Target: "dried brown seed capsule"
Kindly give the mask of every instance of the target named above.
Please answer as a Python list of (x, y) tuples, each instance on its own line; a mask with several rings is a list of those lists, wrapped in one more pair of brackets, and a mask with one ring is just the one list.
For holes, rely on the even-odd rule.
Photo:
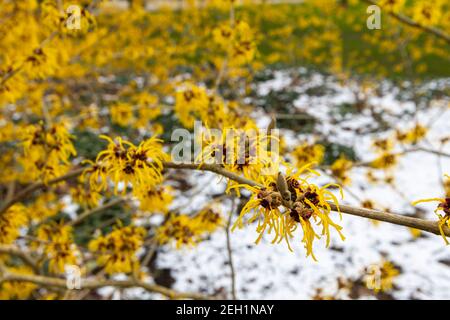
[(268, 209), (272, 209), (276, 208), (282, 204), (282, 200), (281, 195), (277, 192), (271, 191), (264, 189), (262, 189), (258, 194), (256, 198), (261, 199), (260, 203), (263, 207)]
[(290, 216), (297, 222), (300, 222), (300, 217), (304, 219), (304, 220), (308, 220), (312, 215), (313, 214), (313, 210), (309, 208), (306, 208), (303, 203), (299, 202), (295, 202), (290, 212)]
[(438, 208), (442, 208), (444, 213), (447, 215), (450, 215), (450, 197), (446, 197), (448, 198), (445, 198), (445, 202), (439, 204), (438, 207)]
[(304, 193), (304, 198), (308, 199), (311, 202), (315, 205), (316, 205), (320, 202), (318, 194), (314, 191), (308, 190)]

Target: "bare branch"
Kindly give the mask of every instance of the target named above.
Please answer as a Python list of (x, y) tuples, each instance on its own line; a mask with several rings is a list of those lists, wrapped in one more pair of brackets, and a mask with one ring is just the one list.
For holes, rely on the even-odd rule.
[(95, 214), (108, 209), (122, 203), (126, 201), (128, 199), (125, 197), (120, 198), (114, 199), (103, 205), (92, 209), (91, 210), (87, 210), (78, 216), (73, 220), (69, 222), (68, 221), (68, 225), (73, 226), (79, 224), (86, 219), (91, 216)]
[[(156, 284), (151, 284), (138, 280), (117, 280), (103, 279), (99, 280), (89, 279), (81, 279), (81, 289), (96, 289), (110, 286), (118, 288), (128, 288), (139, 287), (144, 289), (149, 292), (158, 293), (163, 295), (171, 299), (184, 299), (207, 300), (212, 299), (212, 297), (196, 293), (179, 292)], [(67, 289), (67, 283), (65, 279), (53, 277), (35, 275), (17, 274), (6, 271), (3, 276), (3, 281), (15, 281), (30, 282), (45, 287), (54, 287)]]
[[(391, 213), (354, 207), (345, 205), (338, 205), (341, 213), (353, 215), (376, 220), (418, 229), (438, 235), (440, 235), (438, 224), (438, 221), (433, 221), (422, 219)], [(178, 165), (171, 163), (166, 163), (165, 167), (188, 169), (196, 169), (214, 172), (222, 175), (238, 182), (252, 186), (257, 186), (262, 187), (262, 185), (254, 181), (237, 175), (217, 165), (209, 165), (205, 167), (203, 166), (199, 169), (197, 165), (185, 164)], [(445, 235), (450, 236), (450, 228), (444, 226), (443, 229)], [(338, 209), (334, 203), (329, 202), (330, 205), (333, 211), (338, 211)], [(238, 177), (238, 179), (234, 178)]]
[(37, 261), (34, 260), (29, 253), (21, 249), (17, 246), (13, 245), (0, 244), (0, 253), (15, 256), (19, 258), (26, 264), (32, 268), (34, 272), (38, 273), (40, 272)]
[[(347, 214), (356, 215), (362, 217), (391, 223), (408, 227), (412, 227), (424, 231), (433, 233), (439, 235), (438, 221), (432, 221), (416, 218), (408, 217), (403, 215), (353, 207), (349, 206), (341, 205), (341, 212)], [(165, 162), (163, 164), (165, 168), (209, 171), (223, 176), (240, 183), (252, 186), (263, 187), (262, 184), (229, 171), (219, 165), (213, 164), (204, 164), (200, 165), (191, 163), (187, 164), (183, 163), (179, 164), (171, 162)], [(12, 201), (4, 205), (0, 211), (1, 213), (14, 203), (23, 199), (30, 193), (47, 185), (40, 182), (32, 185), (16, 195)], [(84, 169), (83, 168), (79, 168), (61, 177), (49, 181), (48, 185), (54, 183), (60, 182), (76, 176), (82, 173)], [(450, 228), (444, 226), (443, 230), (445, 235), (450, 236)], [(334, 204), (330, 203), (331, 206), (335, 212), (337, 208)]]
[[(433, 221), (412, 217), (370, 209), (358, 208), (346, 205), (339, 205), (339, 210), (343, 213), (357, 216), (390, 223), (404, 226), (417, 229), (435, 234), (440, 236), (440, 233), (437, 221)], [(446, 236), (450, 236), (450, 229), (444, 225), (443, 230)], [(338, 211), (337, 205), (330, 203), (330, 205), (333, 211)]]
[(10, 207), (14, 204), (23, 200), (29, 195), (34, 192), (49, 185), (64, 181), (77, 176), (81, 174), (84, 170), (84, 168), (78, 168), (64, 175), (51, 180), (46, 183), (42, 182), (38, 182), (31, 184), (15, 195), (11, 199), (4, 202), (0, 208), (0, 215), (6, 211)]

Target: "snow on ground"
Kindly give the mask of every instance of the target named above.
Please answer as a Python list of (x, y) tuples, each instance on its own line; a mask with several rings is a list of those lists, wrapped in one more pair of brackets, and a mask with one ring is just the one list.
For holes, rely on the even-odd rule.
[[(298, 236), (292, 241), (295, 252), (289, 252), (285, 244), (272, 245), (267, 237), (258, 245), (253, 244), (256, 237), (255, 226), (248, 226), (231, 234), (234, 261), (237, 274), (238, 299), (310, 299), (319, 287), (324, 288), (324, 293), (336, 293), (336, 279), (342, 277), (355, 280), (363, 275), (364, 268), (381, 260), (382, 254), (401, 267), (402, 272), (395, 282), (398, 289), (392, 293), (396, 299), (450, 299), (450, 250), (439, 236), (428, 234), (414, 240), (409, 230), (404, 227), (383, 223), (376, 226), (366, 219), (344, 214), (341, 224), (346, 238), (344, 243), (334, 234), (331, 248), (325, 249), (323, 240), (315, 242), (315, 252), (319, 262), (306, 257)], [(438, 157), (421, 151), (403, 156), (395, 172), (396, 184), (407, 201), (390, 187), (383, 185), (363, 185), (363, 191), (360, 184), (364, 182), (363, 170), (355, 169), (352, 174), (353, 183), (349, 188), (357, 197), (373, 199), (380, 207), (389, 207), (395, 213), (413, 214), (413, 209), (408, 202), (422, 198), (442, 196), (442, 188), (439, 182), (441, 173), (437, 165)], [(193, 248), (178, 250), (165, 250), (158, 255), (158, 267), (171, 268), (176, 281), (174, 288), (179, 290), (211, 293), (222, 290), (229, 292), (230, 281), (225, 232), (221, 230), (212, 235), (210, 239)], [(354, 101), (353, 89), (331, 82), (333, 92), (324, 96), (312, 97), (304, 93), (306, 88), (328, 81), (324, 76), (316, 75), (296, 89), (300, 94), (294, 105), (299, 109), (306, 108), (321, 120), (320, 127), (322, 131), (333, 135), (333, 140), (353, 146), (362, 160), (373, 159), (373, 152), (370, 148), (370, 141), (377, 135), (356, 135), (330, 123), (328, 113), (335, 104)], [(221, 192), (225, 186), (212, 174), (196, 174), (191, 177), (193, 184), (199, 186), (194, 193), (197, 197), (180, 200), (177, 204), (187, 211), (201, 208), (206, 195)], [(430, 141), (449, 134), (450, 113), (436, 108), (420, 112), (420, 118), (425, 122), (433, 120), (433, 125), (428, 135)], [(370, 101), (389, 114), (394, 114), (402, 109), (413, 110), (413, 103), (396, 100), (397, 91), (393, 90), (382, 97), (371, 97)], [(278, 90), (290, 84), (288, 72), (277, 72), (275, 78), (260, 85), (260, 93), (265, 94), (271, 89)], [(363, 113), (348, 120), (346, 126), (360, 127), (370, 123), (370, 117)], [(434, 205), (421, 205), (427, 212), (426, 218), (435, 220)], [(441, 171), (450, 173), (450, 159), (441, 158)], [(287, 131), (288, 145), (294, 145), (299, 138)], [(429, 87), (448, 86), (448, 80), (428, 84)], [(347, 194), (344, 203), (359, 205), (357, 201)], [(262, 128), (268, 123), (267, 117), (261, 117)], [(224, 207), (223, 213), (228, 214), (228, 208)], [(445, 152), (450, 152), (448, 146)]]

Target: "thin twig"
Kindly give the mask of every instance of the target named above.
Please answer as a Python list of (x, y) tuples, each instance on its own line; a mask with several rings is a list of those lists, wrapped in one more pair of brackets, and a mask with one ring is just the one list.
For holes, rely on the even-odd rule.
[(439, 150), (435, 150), (422, 147), (419, 147), (415, 150), (429, 153), (442, 157), (450, 158), (450, 154)]
[(23, 189), (15, 195), (9, 201), (5, 201), (0, 208), (0, 215), (6, 211), (10, 207), (14, 204), (23, 200), (30, 194), (49, 185), (58, 183), (80, 175), (83, 172), (84, 168), (78, 168), (64, 175), (51, 180), (46, 183), (42, 182), (38, 182), (31, 184), (27, 187)]
[(231, 233), (230, 235), (231, 223), (233, 214), (236, 209), (236, 204), (235, 202), (236, 198), (232, 198), (231, 210), (230, 211), (226, 226), (225, 225), (226, 236), (226, 240), (228, 257), (230, 269), (231, 289), (232, 300), (237, 300), (236, 283), (236, 274), (234, 266), (232, 250), (231, 241)]
[(16, 181), (12, 181), (8, 184), (7, 191), (5, 198), (5, 201), (9, 201), (14, 197)]
[(80, 224), (82, 222), (89, 217), (97, 213), (108, 209), (117, 205), (121, 204), (127, 200), (127, 198), (126, 197), (122, 197), (120, 198), (114, 199), (99, 207), (88, 210), (87, 210), (78, 216), (73, 220), (67, 223), (68, 225), (73, 226)]
[(245, 184), (263, 187), (263, 185), (232, 172), (229, 171), (219, 165), (215, 164), (201, 164), (201, 165), (193, 163), (180, 163), (167, 162), (163, 163), (164, 168), (181, 169), (185, 169), (196, 170), (207, 171), (215, 173), (223, 176), (240, 183)]
[[(81, 289), (96, 289), (109, 286), (117, 288), (128, 288), (139, 287), (147, 291), (161, 294), (171, 299), (185, 299), (208, 300), (213, 297), (204, 295), (198, 293), (180, 292), (155, 284), (150, 284), (140, 280), (119, 280), (103, 279), (99, 280), (89, 279), (81, 279)], [(20, 274), (10, 273), (9, 271), (5, 271), (3, 275), (3, 281), (15, 281), (30, 282), (45, 287), (67, 288), (67, 282), (65, 279), (45, 276)]]
[(147, 253), (144, 257), (141, 264), (144, 266), (148, 266), (151, 260), (154, 256), (157, 250), (158, 246), (158, 244), (157, 242), (153, 237), (149, 243), (149, 248)]
[[(413, 148), (394, 153), (390, 153), (391, 156), (397, 157), (405, 155), (411, 153), (420, 152), (424, 152), (429, 153), (440, 156), (450, 158), (450, 154), (439, 150), (435, 150), (423, 147), (415, 147)], [(352, 164), (352, 167), (362, 167), (369, 166), (377, 159), (375, 159), (368, 161), (356, 162)]]
[(38, 273), (40, 272), (37, 261), (34, 260), (29, 253), (21, 249), (17, 246), (16, 245), (12, 245), (0, 244), (0, 253), (15, 256), (19, 258), (26, 264), (32, 268), (34, 272)]

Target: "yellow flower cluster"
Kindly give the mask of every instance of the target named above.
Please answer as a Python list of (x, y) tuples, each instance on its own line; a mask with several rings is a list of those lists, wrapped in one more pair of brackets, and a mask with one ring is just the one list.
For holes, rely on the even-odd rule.
[[(341, 232), (342, 227), (333, 222), (330, 217), (331, 208), (329, 202), (333, 202), (338, 206), (337, 198), (327, 189), (330, 185), (319, 187), (308, 182), (301, 174), (306, 170), (313, 174), (319, 174), (306, 166), (300, 169), (297, 173), (287, 176), (284, 183), (280, 183), (280, 177), (268, 177), (263, 180), (264, 187), (257, 187), (246, 185), (240, 185), (252, 192), (251, 197), (242, 210), (238, 219), (232, 228), (243, 227), (243, 219), (248, 213), (253, 212), (247, 223), (258, 222), (256, 230), (259, 234), (255, 242), (259, 243), (265, 233), (274, 235), (271, 243), (279, 243), (285, 240), (291, 252), (290, 240), (298, 226), (302, 229), (303, 235), (302, 241), (306, 251), (306, 255), (316, 260), (313, 250), (313, 241), (322, 237), (326, 236), (326, 247), (330, 245), (330, 227), (335, 228), (342, 240), (345, 239)], [(318, 234), (314, 229), (313, 225), (321, 226), (321, 230)]]
[[(439, 220), (438, 226), (442, 237), (447, 245), (450, 243), (447, 239), (443, 229), (445, 227), (450, 228), (450, 197), (445, 197), (447, 198), (435, 198), (423, 199), (415, 201), (411, 204), (416, 205), (425, 202), (440, 202), (435, 210), (435, 212), (438, 216)], [(442, 211), (443, 214), (439, 214), (438, 211)]]
[(117, 227), (110, 233), (104, 236), (101, 236), (93, 240), (89, 244), (89, 250), (98, 256), (97, 259), (97, 263), (104, 268), (105, 272), (109, 274), (122, 273), (130, 273), (139, 270), (139, 261), (137, 256), (137, 252), (142, 246), (146, 232), (143, 228), (132, 226), (127, 226), (125, 227)]
[(406, 132), (405, 134), (405, 138), (404, 142), (411, 144), (416, 144), (423, 139), (426, 135), (428, 131), (426, 127), (419, 124), (416, 124), (411, 130)]
[(129, 126), (135, 122), (133, 106), (130, 104), (121, 102), (116, 104), (115, 104), (111, 107), (110, 111), (112, 120), (112, 122), (124, 127)]
[(176, 94), (176, 103), (174, 109), (180, 121), (184, 127), (189, 128), (193, 128), (195, 119), (198, 119), (202, 110), (208, 110), (209, 99), (205, 88), (201, 87), (195, 85), (190, 83), (183, 84), (183, 89), (178, 91)]
[(411, 129), (406, 131), (398, 130), (398, 128), (395, 132), (395, 140), (402, 144), (416, 144), (423, 139), (426, 135), (428, 131), (427, 127), (424, 126), (418, 123)]
[(58, 8), (58, 1), (54, 0), (45, 0), (41, 3), (43, 22), (44, 26), (51, 30), (58, 30), (61, 34), (72, 35), (78, 35), (83, 34), (96, 27), (96, 21), (94, 16), (89, 11), (82, 8), (83, 1), (79, 1), (78, 5), (75, 0), (69, 4), (67, 4), (62, 8)]
[[(0, 300), (11, 300), (13, 299), (24, 300), (30, 297), (34, 290), (35, 290), (39, 287), (36, 284), (28, 282), (18, 281), (6, 281), (1, 283), (0, 284)], [(8, 271), (14, 273), (26, 275), (32, 275), (33, 271), (29, 267), (25, 266), (19, 266), (13, 267), (8, 268)]]
[(374, 141), (373, 145), (378, 154), (377, 158), (370, 163), (371, 167), (378, 169), (390, 169), (396, 166), (398, 158), (398, 155), (394, 154), (393, 151), (396, 142), (403, 144), (416, 144), (425, 138), (428, 130), (426, 127), (418, 123), (410, 130), (406, 131), (396, 130), (394, 138), (379, 139)]
[(153, 120), (158, 117), (161, 113), (161, 107), (158, 103), (159, 101), (157, 96), (146, 92), (143, 92), (134, 97), (134, 99), (138, 108), (138, 118), (135, 125), (139, 128), (147, 128), (149, 121)]
[(344, 156), (346, 155), (341, 155), (331, 166), (331, 170), (333, 177), (335, 177), (341, 184), (345, 185), (350, 184), (351, 180), (349, 176), (349, 171), (353, 166), (353, 162), (349, 160)]
[(140, 209), (145, 212), (165, 214), (168, 212), (168, 208), (171, 203), (173, 199), (173, 189), (169, 186), (157, 186), (146, 190), (141, 188), (136, 190), (133, 194), (139, 199), (140, 205)]
[(406, 0), (380, 0), (378, 3), (382, 8), (387, 10), (393, 12), (397, 13), (398, 12), (402, 9), (405, 4)]
[(67, 265), (76, 265), (78, 261), (79, 252), (77, 247), (73, 240), (73, 231), (72, 227), (60, 223), (50, 222), (51, 223), (41, 225), (37, 230), (37, 240), (34, 242), (34, 246), (38, 248), (43, 248), (43, 251), (47, 257), (49, 262), (48, 268), (50, 272), (58, 274), (63, 274)]
[(220, 214), (211, 208), (207, 207), (192, 217), (187, 215), (179, 214), (181, 215), (171, 215), (167, 221), (161, 226), (157, 230), (155, 237), (159, 244), (164, 244), (174, 242), (176, 249), (186, 245), (193, 245), (199, 242), (207, 235), (215, 231), (223, 222)]
[(446, 178), (444, 182), (444, 186), (446, 197), (450, 197), (450, 176), (448, 175), (446, 175)]
[(234, 23), (221, 25), (213, 30), (213, 36), (214, 42), (218, 44), (222, 49), (226, 51), (230, 65), (234, 66), (238, 66), (252, 61), (254, 57), (256, 49), (256, 46), (253, 32), (248, 24), (244, 21), (237, 21)]
[(72, 199), (82, 207), (85, 208), (92, 208), (97, 207), (102, 197), (100, 193), (97, 191), (81, 184), (73, 188), (71, 188), (71, 193)]
[(387, 152), (382, 152), (376, 159), (372, 161), (371, 165), (373, 168), (380, 169), (386, 169), (391, 168), (395, 166), (397, 162), (397, 156), (391, 153)]
[(325, 146), (318, 144), (314, 144), (304, 143), (297, 146), (292, 152), (293, 157), (295, 161), (297, 167), (300, 168), (310, 163), (315, 163), (319, 166), (322, 162), (324, 157), (325, 150)]
[(244, 125), (249, 119), (244, 116), (243, 108), (237, 103), (233, 101), (226, 101), (217, 95), (208, 92), (205, 88), (187, 82), (180, 86), (176, 94), (176, 101), (174, 110), (178, 118), (184, 127), (192, 130), (195, 120), (200, 120), (204, 123), (213, 128), (223, 128), (228, 126), (240, 124)]
[[(203, 149), (196, 160), (202, 164), (218, 164), (230, 171), (240, 174), (250, 179), (257, 180), (264, 170), (273, 170), (281, 160), (277, 156), (277, 149), (269, 149), (270, 143), (279, 144), (278, 137), (257, 131), (256, 124), (249, 122), (241, 130), (234, 127), (226, 127), (218, 134), (208, 129), (202, 132), (196, 138)], [(235, 184), (235, 181), (229, 181), (229, 185)]]
[(25, 131), (22, 138), (22, 144), (24, 152), (24, 156), (20, 159), (24, 172), (23, 176), (26, 181), (42, 180), (45, 184), (51, 179), (61, 176), (67, 172), (69, 168), (69, 157), (77, 154), (71, 140), (72, 137), (63, 123), (53, 124), (48, 128), (42, 123), (36, 125), (30, 125)]
[(162, 181), (162, 177), (163, 161), (167, 159), (167, 154), (162, 151), (161, 140), (152, 137), (142, 142), (137, 146), (128, 141), (123, 140), (119, 137), (114, 141), (110, 138), (106, 136), (100, 136), (109, 142), (107, 149), (99, 153), (96, 159), (96, 163), (89, 162), (93, 165), (83, 172), (82, 181), (88, 179), (92, 190), (99, 191), (107, 188), (107, 178), (110, 178), (114, 184), (114, 191), (116, 194), (120, 183), (124, 183), (123, 193), (130, 182), (137, 194), (142, 194), (150, 189)]
[(432, 2), (425, 0), (418, 0), (414, 8), (413, 18), (415, 22), (425, 26), (432, 26), (438, 23), (442, 16), (442, 6), (444, 1), (440, 0), (436, 0)]
[(34, 222), (40, 222), (48, 218), (56, 215), (64, 208), (64, 204), (59, 200), (57, 195), (53, 192), (46, 192), (39, 195), (35, 201), (27, 207), (27, 214), (30, 220)]
[(391, 261), (383, 260), (382, 262), (376, 265), (373, 265), (367, 270), (369, 274), (366, 276), (365, 281), (367, 288), (372, 289), (375, 293), (382, 292), (387, 292), (391, 291), (394, 285), (394, 281), (400, 273), (400, 272)]
[(20, 234), (20, 228), (26, 226), (28, 222), (27, 213), (27, 208), (21, 204), (15, 204), (9, 208), (6, 212), (0, 215), (0, 244), (11, 244), (17, 239)]

